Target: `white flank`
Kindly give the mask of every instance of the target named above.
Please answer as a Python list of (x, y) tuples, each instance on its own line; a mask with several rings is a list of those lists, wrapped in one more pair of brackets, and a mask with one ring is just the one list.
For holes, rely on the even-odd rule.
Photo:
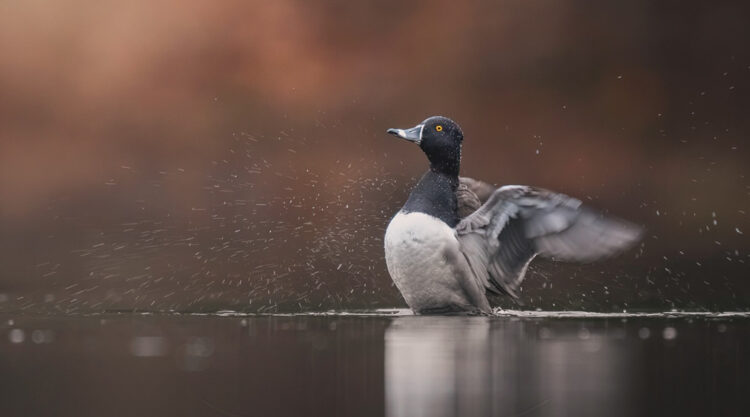
[(452, 270), (445, 260), (445, 249), (452, 246), (458, 248), (458, 243), (454, 229), (435, 217), (419, 212), (407, 213), (399, 212), (392, 220), (387, 229), (384, 241), (386, 262), (390, 275), (409, 306), (416, 310), (453, 305), (464, 305), (468, 303)]

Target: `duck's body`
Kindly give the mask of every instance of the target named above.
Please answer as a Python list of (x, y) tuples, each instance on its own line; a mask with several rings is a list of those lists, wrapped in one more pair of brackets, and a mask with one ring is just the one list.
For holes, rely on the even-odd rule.
[(523, 186), (510, 186), (497, 189), (485, 183), (458, 176), (463, 135), (457, 124), (445, 117), (431, 117), (410, 130), (390, 129), (391, 133), (420, 145), (430, 161), (430, 169), (413, 190), (405, 204), (388, 225), (384, 241), (386, 263), (391, 277), (411, 309), (420, 314), (489, 313), (491, 309), (486, 296), (487, 292), (515, 296), (530, 261), (537, 255), (569, 260), (589, 261), (611, 255), (633, 244), (640, 235), (640, 229), (626, 222), (601, 216), (581, 206), (579, 201), (563, 195)]
[(394, 282), (409, 306), (414, 310), (421, 313), (434, 312), (468, 311), (473, 309), (471, 302), (465, 297), (446, 256), (446, 252), (459, 253), (459, 243), (456, 237), (455, 230), (439, 219), (425, 213), (400, 211), (391, 221), (386, 231), (385, 240), (385, 254), (388, 270)]

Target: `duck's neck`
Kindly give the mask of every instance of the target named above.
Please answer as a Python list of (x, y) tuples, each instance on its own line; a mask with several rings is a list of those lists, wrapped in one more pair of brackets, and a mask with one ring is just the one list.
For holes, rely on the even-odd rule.
[(448, 173), (430, 169), (423, 176), (410, 195), (402, 210), (406, 212), (421, 212), (436, 217), (453, 228), (458, 222), (456, 191), (458, 184), (458, 172), (452, 173)]

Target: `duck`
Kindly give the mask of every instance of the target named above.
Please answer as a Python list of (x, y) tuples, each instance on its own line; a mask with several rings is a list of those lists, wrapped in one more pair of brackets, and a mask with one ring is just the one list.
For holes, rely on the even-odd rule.
[(414, 187), (403, 206), (390, 221), (385, 231), (384, 248), (387, 271), (406, 303), (415, 314), (450, 314), (487, 315), (493, 312), (488, 295), (507, 296), (518, 301), (520, 287), (530, 263), (536, 256), (561, 261), (587, 263), (612, 257), (629, 249), (640, 241), (644, 231), (642, 227), (614, 216), (605, 215), (583, 204), (580, 200), (541, 188), (522, 185), (507, 185), (498, 188), (486, 182), (460, 176), (461, 154), (464, 135), (459, 125), (447, 117), (433, 115), (410, 129), (390, 128), (387, 133), (417, 145), (427, 157), (429, 168)]

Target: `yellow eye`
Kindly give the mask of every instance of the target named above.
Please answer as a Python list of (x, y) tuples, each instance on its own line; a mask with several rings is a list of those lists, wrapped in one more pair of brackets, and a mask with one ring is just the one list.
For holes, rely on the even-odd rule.
[(439, 132), (443, 130), (443, 127), (441, 125), (437, 125), (435, 128), (437, 132), (438, 131)]

